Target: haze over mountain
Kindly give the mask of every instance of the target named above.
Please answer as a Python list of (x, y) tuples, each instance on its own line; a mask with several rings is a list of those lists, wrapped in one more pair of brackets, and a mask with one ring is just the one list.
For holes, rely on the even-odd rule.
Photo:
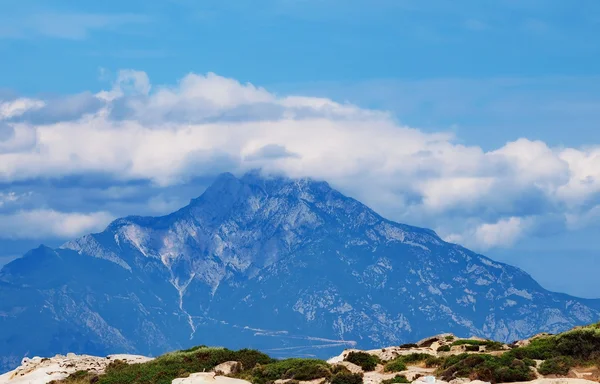
[(0, 371), (19, 365), (21, 357), (71, 352), (104, 355), (110, 353), (156, 354), (172, 349), (201, 344), (260, 348), (275, 356), (298, 355), (330, 356), (346, 345), (374, 348), (416, 340), (436, 333), (449, 332), (464, 336), (477, 335), (509, 342), (542, 331), (556, 332), (600, 319), (600, 300), (581, 299), (547, 291), (520, 269), (493, 261), (458, 245), (445, 242), (433, 231), (389, 221), (354, 199), (344, 196), (322, 181), (266, 176), (252, 171), (240, 178), (227, 173), (219, 176), (205, 192), (178, 211), (163, 217), (127, 217), (114, 221), (102, 232), (75, 239), (54, 250), (43, 245), (1, 268), (0, 276)]

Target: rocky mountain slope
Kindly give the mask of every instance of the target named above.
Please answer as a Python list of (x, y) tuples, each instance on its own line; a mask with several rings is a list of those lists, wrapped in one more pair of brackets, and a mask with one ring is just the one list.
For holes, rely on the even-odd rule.
[(517, 268), (493, 261), (457, 245), (444, 242), (433, 231), (388, 221), (359, 202), (336, 191), (325, 182), (268, 177), (252, 172), (240, 178), (223, 173), (201, 196), (182, 209), (164, 217), (129, 217), (116, 220), (103, 232), (76, 239), (55, 250), (42, 246), (9, 264), (0, 271), (0, 371), (14, 367), (26, 356), (72, 352), (102, 355), (119, 352), (153, 355), (196, 344), (223, 345), (231, 348), (256, 347), (276, 356), (297, 355), (327, 356), (344, 347), (366, 348), (397, 344), (441, 332), (484, 336), (509, 342), (542, 331), (556, 332), (600, 319), (600, 301), (581, 299), (546, 291), (528, 275)]

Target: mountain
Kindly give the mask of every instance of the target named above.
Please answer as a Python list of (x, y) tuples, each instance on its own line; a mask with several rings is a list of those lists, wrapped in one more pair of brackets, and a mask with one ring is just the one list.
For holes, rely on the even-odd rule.
[(238, 178), (230, 174), (221, 174), (201, 196), (179, 211), (163, 217), (128, 217), (116, 220), (102, 232), (81, 237), (55, 249), (42, 246), (5, 266), (0, 272), (0, 371), (17, 366), (22, 357), (71, 352), (104, 355), (115, 353), (159, 354), (165, 351), (200, 344), (259, 348), (275, 356), (298, 355), (332, 356), (345, 346), (371, 348), (413, 341), (434, 333), (449, 332), (463, 336), (478, 335), (509, 342), (541, 331), (556, 332), (600, 319), (600, 300), (580, 299), (547, 291), (522, 270), (492, 260), (439, 238), (434, 231), (402, 224), (385, 219), (361, 203), (334, 190), (325, 182), (262, 176), (255, 171)]

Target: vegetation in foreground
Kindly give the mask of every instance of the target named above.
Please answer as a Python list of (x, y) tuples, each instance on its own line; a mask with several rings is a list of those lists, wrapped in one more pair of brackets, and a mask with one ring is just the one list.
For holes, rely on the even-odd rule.
[[(415, 353), (401, 356), (389, 361), (383, 361), (365, 352), (351, 352), (345, 359), (362, 367), (364, 371), (374, 370), (379, 363), (384, 364), (384, 372), (402, 372), (409, 366), (437, 367), (436, 375), (447, 381), (460, 377), (489, 381), (493, 383), (528, 381), (535, 378), (534, 359), (543, 360), (537, 371), (544, 375), (567, 375), (571, 368), (578, 366), (600, 365), (600, 323), (588, 326), (576, 328), (558, 335), (549, 335), (533, 339), (528, 346), (515, 346), (510, 350), (494, 355), (483, 353), (468, 353), (439, 357), (421, 353)], [(237, 351), (201, 346), (187, 350), (167, 354), (146, 363), (129, 365), (119, 361), (111, 363), (104, 374), (97, 376), (84, 371), (77, 372), (56, 384), (169, 384), (174, 378), (186, 377), (195, 372), (209, 371), (219, 364), (228, 361), (239, 361), (242, 365), (242, 371), (232, 376), (248, 380), (255, 384), (269, 384), (279, 379), (288, 379), (293, 381), (323, 379), (332, 384), (362, 384), (363, 374), (354, 374), (341, 365), (331, 365), (322, 360), (301, 358), (276, 360), (261, 352), (246, 349)], [(456, 340), (453, 345), (467, 344), (479, 348), (482, 344), (495, 350), (497, 346), (488, 341)], [(404, 375), (396, 375), (393, 379), (385, 380), (382, 384), (392, 384), (409, 382)]]

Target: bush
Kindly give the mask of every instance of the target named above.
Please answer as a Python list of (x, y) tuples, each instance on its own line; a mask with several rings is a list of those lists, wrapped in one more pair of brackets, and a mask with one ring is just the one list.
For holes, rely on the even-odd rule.
[(400, 383), (404, 384), (405, 383), (410, 383), (410, 381), (403, 375), (396, 375), (394, 378), (385, 380), (382, 381), (382, 384), (393, 384)]
[(443, 358), (439, 358), (434, 356), (429, 356), (425, 361), (425, 365), (427, 368), (438, 367), (442, 365), (444, 361), (444, 359)]
[(485, 354), (462, 354), (448, 357), (444, 362), (440, 370), (440, 375), (443, 380), (449, 381), (457, 377), (467, 377), (473, 380), (477, 380), (488, 381), (493, 383), (502, 382), (529, 381), (534, 379), (535, 376), (529, 367), (521, 360), (511, 358), (504, 355), (499, 357)]
[(449, 352), (451, 349), (452, 348), (448, 345), (445, 345), (441, 346), (437, 348), (437, 352)]
[(527, 366), (532, 367), (536, 367), (537, 364), (536, 363), (533, 359), (525, 358), (522, 360)]
[(527, 358), (532, 359), (545, 360), (556, 356), (557, 354), (556, 341), (554, 337), (541, 337), (531, 341), (529, 345), (522, 347), (518, 347), (508, 352), (513, 358), (523, 359)]
[(399, 356), (392, 360), (387, 363), (384, 367), (384, 372), (398, 372), (403, 371), (407, 369), (407, 365), (415, 365), (413, 364), (424, 362), (427, 367), (432, 367), (439, 366), (443, 360), (436, 357), (432, 355), (424, 353), (413, 353), (411, 354), (403, 355)]
[(432, 356), (432, 355), (424, 353), (411, 353), (413, 354), (402, 355), (397, 357), (396, 359), (399, 359), (403, 362), (408, 365), (424, 361)]
[(365, 371), (373, 371), (376, 367), (379, 362), (379, 358), (378, 357), (365, 352), (351, 352), (346, 356), (345, 361), (355, 364), (361, 367)]
[(453, 340), (454, 340), (455, 337), (451, 335), (447, 336), (446, 335), (445, 340), (449, 342)]
[(264, 365), (259, 365), (253, 369), (251, 375), (253, 380), (250, 381), (257, 383), (263, 383), (280, 379), (288, 379), (305, 381), (321, 378), (329, 378), (331, 375), (330, 366), (324, 361), (316, 359), (308, 359), (292, 358), (274, 362)]
[(397, 358), (385, 364), (384, 369), (385, 372), (398, 372), (403, 371), (407, 369), (406, 365), (401, 359)]
[(452, 346), (460, 345), (475, 346), (485, 346), (487, 351), (500, 350), (504, 348), (504, 344), (495, 341), (489, 340), (473, 340), (466, 339), (462, 340), (458, 340), (452, 343)]
[(356, 374), (349, 372), (341, 372), (333, 375), (330, 381), (331, 384), (363, 384), (363, 374)]
[(223, 348), (210, 348), (202, 346), (182, 351), (166, 354), (144, 364), (127, 364), (121, 361), (112, 362), (107, 368), (105, 374), (98, 376), (97, 384), (170, 384), (173, 379), (187, 376), (191, 373), (209, 371), (217, 365), (227, 361), (240, 361), (244, 369), (249, 369), (258, 364), (269, 364), (275, 361), (266, 354), (256, 351), (246, 349), (238, 351), (234, 351)]
[(341, 373), (351, 373), (351, 371), (345, 366), (340, 364), (336, 364), (336, 365), (331, 366), (331, 372), (333, 375)]
[(89, 372), (80, 370), (80, 371), (75, 372), (70, 375), (61, 381), (54, 380), (49, 382), (49, 384), (57, 384), (61, 383), (68, 384), (87, 384), (93, 382), (97, 380), (98, 376)]
[(480, 350), (480, 346), (476, 345), (466, 345), (465, 348), (466, 351), (475, 352), (481, 351)]
[(543, 361), (538, 370), (539, 373), (543, 375), (548, 375), (552, 374), (561, 375), (567, 375), (571, 367), (575, 364), (574, 360), (570, 357), (564, 356), (559, 356), (561, 357), (556, 357)]
[(571, 330), (554, 337), (556, 341), (556, 351), (561, 355), (573, 357), (574, 359), (589, 360), (597, 358), (600, 350), (600, 329), (596, 324), (588, 327)]

